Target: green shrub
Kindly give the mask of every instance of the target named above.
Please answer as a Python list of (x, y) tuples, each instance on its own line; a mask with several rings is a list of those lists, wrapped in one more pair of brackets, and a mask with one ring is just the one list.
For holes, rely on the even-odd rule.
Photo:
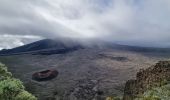
[(24, 91), (20, 92), (16, 97), (15, 100), (37, 100), (35, 97), (26, 91)]
[(0, 63), (0, 81), (9, 77), (12, 77), (12, 74), (9, 72), (8, 71), (6, 66)]
[(16, 79), (5, 79), (7, 80), (0, 81), (0, 97), (1, 99), (10, 100), (14, 100), (14, 98), (24, 89), (24, 85), (23, 87), (22, 82)]
[(170, 100), (170, 84), (166, 84), (168, 85), (165, 85), (161, 87), (154, 88), (151, 90), (147, 91), (143, 94), (144, 95), (139, 98), (134, 99), (136, 100)]
[(0, 65), (0, 100), (37, 100), (36, 97), (35, 97), (31, 94), (24, 90), (26, 88), (22, 85), (24, 84), (18, 79), (13, 78), (11, 73), (7, 71), (7, 67), (5, 65), (1, 64)]

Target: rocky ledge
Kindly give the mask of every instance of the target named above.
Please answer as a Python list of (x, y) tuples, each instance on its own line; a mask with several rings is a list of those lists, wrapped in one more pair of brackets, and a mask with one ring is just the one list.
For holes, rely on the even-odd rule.
[(127, 81), (125, 87), (124, 91), (124, 95), (123, 100), (133, 100), (137, 97), (141, 95), (146, 91), (154, 87), (157, 87), (162, 85), (165, 80), (170, 80), (170, 61), (161, 61), (157, 63), (149, 68), (144, 70), (144, 69), (139, 71), (136, 76), (136, 80), (131, 80)]

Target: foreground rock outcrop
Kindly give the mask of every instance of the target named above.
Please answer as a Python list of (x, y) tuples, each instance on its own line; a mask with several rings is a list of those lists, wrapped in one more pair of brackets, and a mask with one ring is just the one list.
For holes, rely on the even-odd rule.
[(140, 70), (137, 74), (136, 76), (136, 80), (131, 80), (127, 81), (126, 86), (125, 84), (124, 95), (123, 100), (133, 100), (140, 95), (141, 95), (146, 91), (154, 87), (157, 87), (162, 85), (163, 83), (164, 85), (165, 80), (170, 80), (170, 61), (161, 61), (159, 62), (155, 65), (149, 68), (144, 70)]

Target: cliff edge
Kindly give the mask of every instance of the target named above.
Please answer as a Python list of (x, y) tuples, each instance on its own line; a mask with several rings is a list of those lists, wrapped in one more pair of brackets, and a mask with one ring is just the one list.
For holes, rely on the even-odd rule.
[(137, 74), (136, 76), (136, 80), (130, 80), (126, 82), (124, 92), (123, 100), (133, 100), (139, 96), (144, 94), (145, 91), (146, 93), (146, 91), (151, 89), (155, 87), (159, 87), (163, 85), (165, 81), (169, 81), (170, 79), (170, 61), (159, 61), (159, 62), (149, 68), (144, 70), (140, 70)]

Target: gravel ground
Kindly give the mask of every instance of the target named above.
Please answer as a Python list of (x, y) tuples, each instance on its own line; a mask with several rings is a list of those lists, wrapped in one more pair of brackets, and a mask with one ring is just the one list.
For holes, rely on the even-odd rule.
[[(108, 96), (122, 96), (123, 92), (124, 85), (127, 80), (135, 78), (136, 72), (140, 69), (149, 67), (158, 61), (166, 59), (165, 57), (149, 56), (143, 54), (126, 51), (120, 51), (108, 49), (82, 49), (69, 53), (65, 54), (47, 55), (21, 55), (4, 57), (0, 57), (0, 61), (4, 62), (8, 66), (10, 71), (13, 73), (16, 78), (20, 78), (25, 84), (28, 90), (38, 97), (41, 100), (104, 100)], [(59, 71), (59, 75), (55, 78), (49, 81), (42, 82), (38, 82), (31, 79), (32, 73), (46, 69), (55, 69)]]

